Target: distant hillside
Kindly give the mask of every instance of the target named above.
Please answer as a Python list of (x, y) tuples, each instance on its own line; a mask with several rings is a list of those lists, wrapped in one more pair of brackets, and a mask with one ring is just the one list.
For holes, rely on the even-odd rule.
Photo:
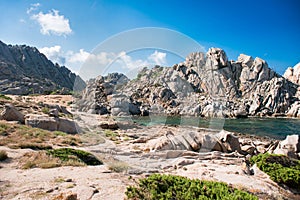
[(75, 74), (71, 72), (68, 68), (54, 64), (43, 54), (39, 52), (37, 48), (24, 45), (7, 45), (0, 40), (0, 93), (7, 94), (22, 94), (43, 93), (47, 93), (58, 90), (62, 93), (67, 92), (73, 89), (76, 80), (76, 85), (85, 86), (85, 84), (83, 80)]

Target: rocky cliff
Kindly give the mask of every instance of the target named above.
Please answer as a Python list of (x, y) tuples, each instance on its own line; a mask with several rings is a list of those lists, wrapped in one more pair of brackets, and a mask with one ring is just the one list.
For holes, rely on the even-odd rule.
[(22, 94), (41, 93), (45, 93), (50, 92), (56, 90), (65, 91), (73, 90), (73, 88), (75, 81), (80, 85), (84, 85), (84, 82), (77, 76), (64, 66), (59, 66), (58, 64), (54, 64), (49, 60), (47, 59), (45, 55), (39, 52), (37, 48), (24, 45), (7, 45), (0, 41), (0, 93), (7, 94)]
[(283, 76), (287, 79), (296, 84), (300, 85), (300, 63), (299, 63), (297, 64), (293, 67), (294, 68), (290, 67), (285, 71), (285, 72)]
[(96, 79), (90, 82), (83, 94), (83, 99), (78, 101), (79, 111), (88, 111), (100, 114), (123, 115), (144, 115), (155, 114), (178, 115), (193, 115), (207, 117), (236, 117), (259, 116), (279, 116), (300, 117), (299, 93), (300, 89), (299, 85), (291, 82), (270, 69), (264, 60), (241, 54), (236, 61), (229, 61), (224, 50), (217, 48), (210, 48), (206, 54), (200, 53), (191, 53), (183, 63), (176, 64), (172, 67), (163, 67), (157, 66), (151, 69), (143, 68), (134, 80), (128, 80), (123, 74), (112, 74), (107, 77), (100, 76)]

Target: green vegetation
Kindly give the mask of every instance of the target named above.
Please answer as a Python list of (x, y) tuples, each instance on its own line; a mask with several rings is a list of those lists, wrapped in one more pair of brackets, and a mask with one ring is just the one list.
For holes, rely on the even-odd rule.
[(102, 161), (98, 160), (95, 156), (88, 152), (80, 150), (69, 148), (59, 148), (61, 149), (50, 150), (49, 149), (48, 154), (58, 158), (62, 160), (62, 161), (66, 161), (73, 160), (85, 163), (87, 165), (102, 165), (103, 163)]
[(135, 199), (151, 200), (162, 199), (185, 200), (203, 199), (208, 200), (224, 199), (237, 200), (253, 200), (258, 198), (244, 191), (232, 188), (225, 183), (209, 181), (203, 181), (195, 179), (193, 180), (183, 177), (179, 176), (167, 175), (154, 174), (146, 178), (140, 180), (138, 186), (131, 186), (127, 187), (126, 196), (127, 194), (128, 199)]
[(8, 157), (7, 152), (3, 150), (0, 150), (0, 161), (3, 161), (7, 159)]
[(49, 114), (49, 108), (47, 107), (43, 107), (41, 111), (45, 114)]
[(13, 100), (11, 98), (2, 94), (0, 94), (0, 99), (11, 100)]
[(292, 188), (299, 189), (300, 189), (300, 161), (298, 160), (292, 159), (288, 157), (283, 155), (269, 154), (260, 154), (251, 158), (251, 162), (252, 164), (256, 163), (258, 168), (260, 169), (269, 175), (272, 180), (280, 184), (284, 184)]
[(118, 140), (117, 137), (119, 137), (119, 134), (111, 130), (107, 129), (105, 131), (104, 129), (105, 136), (109, 138), (109, 139), (113, 141), (117, 141)]

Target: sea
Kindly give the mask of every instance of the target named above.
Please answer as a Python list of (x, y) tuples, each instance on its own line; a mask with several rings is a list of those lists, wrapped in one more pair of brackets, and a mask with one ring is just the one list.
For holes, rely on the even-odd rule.
[(260, 136), (264, 136), (275, 139), (284, 139), (288, 135), (296, 134), (300, 136), (300, 119), (286, 118), (257, 118), (259, 117), (251, 118), (230, 119), (220, 118), (207, 118), (180, 116), (156, 116), (138, 117), (132, 117), (132, 120), (138, 124), (144, 126), (162, 125), (187, 126), (192, 126), (204, 128), (209, 128), (221, 130), (223, 129), (231, 132), (235, 132), (245, 134)]

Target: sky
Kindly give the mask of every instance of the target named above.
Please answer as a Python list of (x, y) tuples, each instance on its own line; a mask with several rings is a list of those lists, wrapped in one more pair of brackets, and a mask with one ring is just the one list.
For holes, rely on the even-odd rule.
[[(0, 40), (7, 44), (24, 44), (36, 47), (50, 59), (54, 62), (65, 65), (74, 72), (79, 73), (87, 59), (91, 58), (106, 65), (112, 62), (124, 64), (123, 69), (132, 70), (133, 66), (155, 64), (170, 66), (182, 60), (184, 56), (173, 55), (169, 49), (152, 48), (137, 53), (119, 50), (115, 52), (111, 50), (101, 49), (101, 44), (111, 40), (117, 35), (135, 29), (140, 29), (146, 27), (154, 27), (166, 29), (186, 36), (188, 41), (195, 40), (199, 45), (199, 51), (206, 51), (211, 47), (219, 47), (225, 51), (230, 60), (237, 60), (238, 55), (242, 53), (266, 60), (270, 67), (282, 75), (286, 68), (296, 65), (300, 60), (300, 0), (222, 0), (218, 1), (190, 0), (181, 1), (171, 0), (85, 0), (72, 1), (68, 0), (61, 1), (57, 0), (14, 0), (10, 1), (0, 0)], [(174, 45), (185, 47), (183, 41), (172, 41)], [(123, 37), (122, 41), (128, 45), (133, 41)], [(133, 38), (144, 37), (136, 34)], [(161, 34), (158, 38), (164, 38)]]

